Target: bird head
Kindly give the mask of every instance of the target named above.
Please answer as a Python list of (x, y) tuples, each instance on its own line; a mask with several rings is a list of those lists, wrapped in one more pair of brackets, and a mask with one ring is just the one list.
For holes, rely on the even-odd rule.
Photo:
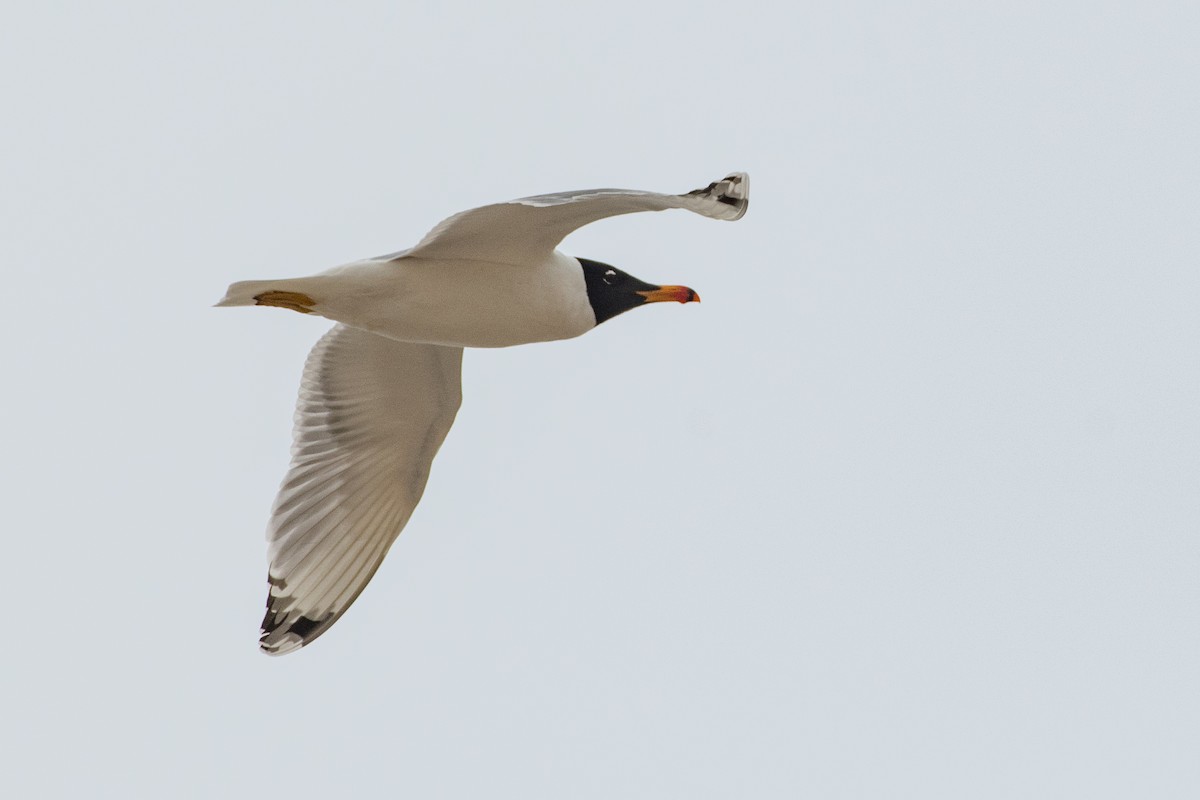
[(689, 287), (673, 285), (660, 286), (647, 283), (605, 263), (579, 258), (579, 262), (583, 270), (588, 298), (596, 317), (597, 325), (628, 310), (650, 303), (672, 301), (683, 303), (700, 301), (699, 295)]

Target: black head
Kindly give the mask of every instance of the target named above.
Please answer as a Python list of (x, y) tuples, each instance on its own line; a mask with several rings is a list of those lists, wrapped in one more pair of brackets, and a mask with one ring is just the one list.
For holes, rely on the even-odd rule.
[(595, 314), (597, 325), (630, 309), (652, 302), (673, 301), (684, 303), (701, 300), (691, 288), (680, 286), (659, 286), (646, 283), (610, 265), (595, 261), (579, 258), (585, 280), (589, 302)]

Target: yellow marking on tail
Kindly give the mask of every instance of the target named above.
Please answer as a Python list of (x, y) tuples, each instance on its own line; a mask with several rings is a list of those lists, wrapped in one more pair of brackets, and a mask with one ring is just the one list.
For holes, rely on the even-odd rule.
[(256, 305), (280, 307), (307, 314), (312, 313), (316, 301), (304, 293), (278, 290), (270, 290), (254, 296)]

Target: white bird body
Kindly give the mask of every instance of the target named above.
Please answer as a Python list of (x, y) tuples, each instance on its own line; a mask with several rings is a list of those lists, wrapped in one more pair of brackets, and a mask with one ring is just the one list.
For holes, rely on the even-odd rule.
[(303, 294), (317, 300), (310, 312), (396, 340), (463, 347), (491, 348), (571, 338), (581, 335), (596, 325), (578, 261), (556, 250), (536, 262), (522, 266), (477, 260), (411, 257), (358, 260), (306, 278), (236, 283), (219, 305), (256, 305), (255, 296), (271, 290)]
[(350, 263), (310, 277), (234, 283), (218, 306), (265, 305), (322, 315), (339, 323), (315, 345), (305, 365), (296, 413), (291, 465), (276, 498), (268, 528), (270, 588), (259, 646), (270, 655), (286, 654), (309, 644), (336, 622), (366, 586), (419, 502), (434, 458), (452, 424), (461, 401), (461, 364), (463, 347), (489, 348), (572, 338), (625, 311), (649, 302), (699, 300), (688, 287), (650, 285), (604, 263), (570, 257), (555, 249), (569, 232), (607, 216), (680, 207), (715, 219), (738, 220), (748, 208), (749, 177), (736, 173), (681, 196), (611, 188), (544, 195), (471, 209), (444, 220), (410, 250)]

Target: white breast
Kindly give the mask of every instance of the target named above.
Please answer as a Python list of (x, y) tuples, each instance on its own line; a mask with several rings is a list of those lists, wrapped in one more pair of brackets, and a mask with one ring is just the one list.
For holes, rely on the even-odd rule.
[(556, 251), (541, 264), (518, 266), (477, 261), (409, 258), (390, 261), (362, 261), (339, 267), (320, 276), (327, 286), (315, 311), (329, 318), (402, 341), (470, 347), (499, 347), (576, 337), (595, 326), (595, 317), (588, 300), (582, 269), (576, 260)]

